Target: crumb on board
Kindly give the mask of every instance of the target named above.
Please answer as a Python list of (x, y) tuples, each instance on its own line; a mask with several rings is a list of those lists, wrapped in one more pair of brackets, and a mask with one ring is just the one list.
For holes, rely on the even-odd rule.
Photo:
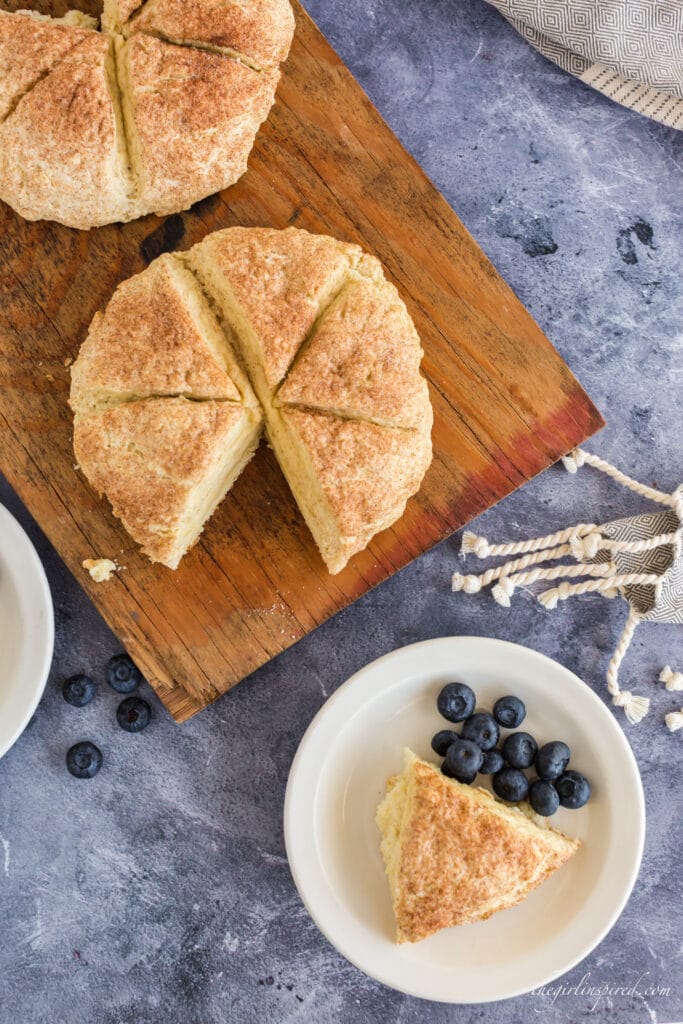
[(53, 374), (49, 373), (46, 374), (46, 379), (49, 381), (54, 382), (55, 379)]
[(73, 362), (73, 357), (69, 356), (67, 356), (64, 360), (64, 365), (65, 367), (69, 367)]
[(82, 565), (89, 573), (92, 579), (97, 583), (105, 582), (110, 580), (119, 567), (115, 561), (105, 558), (99, 559), (87, 559), (83, 561)]

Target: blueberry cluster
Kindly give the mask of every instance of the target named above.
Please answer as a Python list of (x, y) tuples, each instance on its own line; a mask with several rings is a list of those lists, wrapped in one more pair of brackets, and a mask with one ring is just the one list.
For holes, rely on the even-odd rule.
[[(101, 750), (91, 741), (82, 741), (71, 747), (66, 754), (67, 769), (75, 777), (81, 779), (93, 778), (102, 767), (103, 757)], [(110, 659), (105, 670), (106, 681), (119, 694), (131, 694), (143, 680), (142, 674), (127, 654), (119, 654)], [(129, 696), (119, 703), (116, 714), (117, 722), (123, 730), (133, 733), (142, 731), (151, 721), (151, 706), (139, 696)], [(97, 686), (92, 678), (82, 673), (64, 680), (62, 693), (65, 700), (74, 707), (81, 708), (90, 703), (96, 694)]]
[[(451, 723), (462, 723), (460, 733), (448, 728), (437, 732), (432, 739), (432, 750), (444, 759), (441, 769), (443, 774), (462, 783), (471, 784), (478, 774), (492, 775), (492, 786), (496, 795), (505, 801), (515, 803), (527, 799), (536, 813), (543, 816), (553, 815), (560, 805), (570, 809), (579, 809), (589, 800), (590, 784), (580, 772), (567, 769), (571, 754), (568, 745), (561, 741), (548, 742), (539, 748), (533, 736), (523, 731), (510, 732), (499, 745), (501, 728), (517, 730), (527, 716), (524, 702), (514, 696), (503, 696), (495, 702), (492, 713), (475, 711), (476, 695), (468, 685), (456, 682), (445, 685), (437, 698), (437, 706), (441, 715)], [(530, 781), (524, 771), (533, 767), (538, 777)]]

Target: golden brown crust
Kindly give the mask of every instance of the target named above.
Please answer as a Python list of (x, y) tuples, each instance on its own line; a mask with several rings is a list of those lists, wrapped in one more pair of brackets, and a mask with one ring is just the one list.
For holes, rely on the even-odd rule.
[[(102, 22), (106, 35), (93, 30), (96, 21), (74, 11), (61, 20), (0, 11), (0, 197), (27, 219), (50, 219), (82, 229), (118, 221), (128, 221), (153, 211), (162, 215), (188, 208), (193, 203), (234, 183), (245, 171), (255, 136), (273, 104), (279, 77), (278, 64), (289, 49), (295, 23), (288, 0), (148, 0), (105, 0)], [(140, 8), (137, 29), (125, 43), (120, 29)], [(181, 46), (146, 33), (170, 34)], [(248, 55), (237, 60), (230, 57), (244, 46)]]
[[(405, 346), (411, 350), (399, 375), (389, 373), (392, 411), (407, 422), (419, 422), (419, 429), (394, 427), (294, 406), (273, 407), (271, 389), (255, 376), (265, 362), (273, 378), (284, 371), (321, 313), (348, 277), (370, 265), (373, 288), (385, 287), (379, 265), (353, 246), (291, 228), (284, 231), (234, 228), (212, 235), (188, 253), (162, 256), (143, 273), (120, 285), (103, 314), (97, 314), (72, 371), (71, 407), (76, 411), (77, 445), (83, 449), (86, 427), (91, 449), (81, 461), (86, 474), (100, 490), (110, 493), (104, 476), (112, 454), (109, 420), (91, 414), (162, 396), (174, 403), (180, 395), (212, 403), (218, 399), (245, 406), (257, 428), (262, 414), (248, 380), (230, 345), (241, 346), (265, 413), (272, 442), (331, 573), (336, 572), (379, 531), (385, 529), (403, 513), (407, 499), (416, 492), (431, 460), (431, 408), (419, 372), (419, 342), (409, 333)], [(153, 552), (142, 519), (152, 511), (139, 506), (135, 477), (117, 476), (112, 502), (131, 532)], [(353, 342), (359, 333), (368, 346), (383, 346), (382, 332), (371, 332), (362, 316), (353, 328)], [(133, 453), (138, 451), (132, 428), (140, 422), (121, 415), (121, 424), (129, 427)], [(126, 480), (132, 483), (133, 512), (125, 507)], [(205, 294), (192, 268), (211, 284)], [(413, 411), (416, 393), (423, 397), (420, 416)], [(401, 386), (407, 399), (401, 410)], [(391, 289), (391, 303), (401, 303)], [(364, 406), (357, 415), (369, 415)], [(98, 450), (97, 429), (102, 433)]]
[[(223, 280), (254, 330), (260, 342), (260, 356), (268, 385), (273, 389), (283, 379), (299, 348), (313, 326), (330, 291), (334, 294), (342, 284), (352, 264), (360, 258), (361, 250), (332, 238), (292, 228), (281, 230), (263, 228), (252, 229), (238, 227), (219, 231), (209, 236), (190, 253), (193, 264), (199, 267), (206, 262), (211, 264), (216, 282)], [(226, 316), (232, 311), (225, 308)]]
[(183, 398), (161, 398), (130, 403), (76, 417), (74, 429), (74, 449), (79, 465), (96, 491), (108, 497), (115, 515), (121, 519), (128, 532), (153, 560), (166, 563), (174, 561), (180, 531), (193, 494), (229, 448), (229, 438), (245, 415), (244, 407), (224, 402), (193, 402)]
[[(193, 277), (170, 254), (161, 257), (142, 273), (122, 283), (115, 292), (104, 313), (96, 315), (88, 335), (71, 370), (72, 383), (70, 403), (74, 410), (81, 411), (111, 402), (162, 395), (192, 397), (198, 399), (224, 399), (240, 402), (241, 394), (229, 373), (228, 353), (215, 352), (216, 343), (228, 346), (209, 310), (193, 307), (203, 302)], [(217, 340), (206, 337), (212, 326)], [(201, 323), (202, 312), (209, 323)]]
[(282, 418), (290, 432), (305, 449), (337, 527), (347, 557), (364, 548), (375, 533), (386, 528), (403, 514), (408, 498), (415, 494), (431, 461), (431, 443), (427, 434), (420, 431), (392, 428), (356, 420), (348, 420), (325, 414), (284, 406), (281, 410)]
[(213, 0), (148, 0), (125, 29), (125, 34), (143, 31), (160, 34), (174, 41), (195, 42), (240, 53), (256, 66), (263, 68), (273, 68), (286, 59), (294, 30), (294, 16), (288, 0)]
[(89, 34), (89, 30), (56, 20), (40, 19), (27, 12), (8, 13), (0, 10), (0, 120), (4, 119), (21, 96), (36, 83)]
[(238, 61), (201, 50), (172, 45), (151, 36), (136, 34), (126, 43), (120, 55), (120, 81), (131, 106), (123, 109), (128, 112), (133, 159), (145, 205), (160, 214), (186, 208), (198, 198), (228, 187), (244, 173), (256, 133), (272, 106), (279, 77), (279, 71), (255, 72)]
[(116, 118), (112, 104), (107, 66), (110, 55), (110, 39), (95, 32), (85, 32), (83, 40), (63, 58), (56, 67), (19, 101), (14, 111), (0, 127), (0, 196), (26, 218), (46, 217), (82, 228), (109, 222), (125, 216), (128, 184), (119, 161)]
[[(420, 940), (444, 928), (485, 919), (495, 912), (516, 905), (571, 857), (581, 844), (552, 829), (543, 828), (517, 810), (501, 812), (501, 805), (489, 794), (446, 778), (432, 765), (414, 758), (407, 767), (410, 806), (400, 828), (400, 850), (393, 895), (399, 942)], [(383, 818), (381, 804), (378, 819)]]
[(302, 405), (395, 426), (427, 428), (431, 409), (426, 382), (419, 372), (423, 353), (418, 335), (405, 307), (393, 285), (383, 279), (380, 268), (379, 275), (373, 278), (354, 276), (323, 316), (312, 337), (296, 362), (278, 393), (278, 402)]

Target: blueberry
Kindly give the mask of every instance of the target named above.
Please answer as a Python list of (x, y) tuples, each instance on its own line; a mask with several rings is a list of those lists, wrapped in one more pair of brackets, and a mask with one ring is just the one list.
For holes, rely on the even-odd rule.
[(540, 815), (546, 817), (555, 813), (559, 807), (560, 801), (558, 793), (554, 785), (551, 781), (536, 779), (531, 784), (529, 788), (529, 799), (532, 807), (535, 812)]
[(445, 757), (448, 747), (455, 741), (460, 739), (459, 734), (452, 730), (441, 730), (434, 735), (431, 742), (432, 750), (441, 757)]
[(479, 770), (481, 774), (494, 774), (500, 771), (504, 768), (504, 759), (502, 753), (496, 747), (483, 754), (482, 764)]
[(65, 700), (74, 707), (83, 707), (89, 703), (94, 697), (96, 690), (96, 684), (89, 676), (82, 674), (78, 674), (65, 680), (62, 687), (62, 693)]
[(526, 709), (524, 703), (518, 698), (514, 696), (504, 696), (496, 701), (494, 705), (493, 712), (494, 717), (501, 727), (512, 729), (516, 729), (521, 725), (526, 715)]
[(81, 779), (88, 779), (94, 777), (99, 771), (103, 762), (102, 752), (93, 743), (86, 741), (75, 744), (67, 751), (66, 758), (67, 770), (75, 777)]
[(470, 784), (476, 779), (476, 773), (468, 773), (462, 774), (453, 772), (446, 761), (444, 761), (441, 767), (441, 772), (447, 777), (465, 784)]
[(461, 722), (471, 715), (476, 705), (476, 696), (471, 688), (465, 683), (448, 683), (441, 691), (437, 699), (437, 708), (443, 717), (452, 722)]
[(494, 774), (492, 782), (493, 789), (497, 796), (506, 801), (515, 803), (525, 799), (529, 790), (529, 784), (527, 778), (521, 770), (508, 767)]
[(446, 761), (451, 771), (455, 777), (474, 774), (478, 772), (482, 764), (483, 754), (480, 748), (470, 740), (460, 738), (449, 746), (446, 755)]
[(566, 808), (577, 809), (585, 805), (590, 797), (591, 791), (589, 782), (580, 772), (569, 770), (560, 776), (555, 785), (559, 795), (560, 804)]
[(461, 731), (461, 737), (472, 741), (478, 745), (482, 751), (487, 751), (496, 746), (499, 738), (499, 728), (494, 718), (489, 713), (477, 713), (470, 716), (465, 722)]
[(136, 696), (132, 696), (125, 699), (119, 704), (116, 715), (119, 726), (124, 730), (131, 733), (136, 733), (141, 731), (147, 727), (151, 719), (151, 709), (149, 704), (144, 700)]
[(512, 767), (520, 769), (528, 768), (533, 764), (538, 748), (536, 742), (532, 736), (525, 732), (516, 732), (507, 736), (502, 745), (502, 753), (507, 763)]
[(111, 658), (106, 667), (106, 680), (113, 689), (120, 693), (130, 693), (143, 681), (143, 677), (139, 670), (127, 654), (120, 654)]
[(535, 761), (535, 766), (540, 779), (551, 781), (558, 779), (566, 769), (571, 755), (570, 748), (562, 741), (553, 741), (543, 745), (538, 751)]

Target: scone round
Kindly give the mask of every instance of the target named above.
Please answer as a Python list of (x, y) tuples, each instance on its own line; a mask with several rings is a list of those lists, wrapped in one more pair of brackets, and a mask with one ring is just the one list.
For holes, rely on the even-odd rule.
[[(427, 385), (419, 370), (422, 353), (419, 337), (398, 292), (384, 277), (380, 263), (357, 246), (299, 230), (231, 228), (211, 234), (187, 253), (165, 254), (142, 273), (119, 286), (104, 313), (97, 314), (72, 371), (71, 405), (76, 415), (76, 445), (80, 466), (99, 491), (105, 493), (131, 533), (152, 557), (171, 565), (150, 546), (143, 513), (126, 514), (125, 483), (117, 460), (116, 489), (108, 485), (107, 464), (114, 456), (112, 423), (125, 423), (130, 431), (143, 422), (119, 410), (153, 401), (141, 409), (165, 416), (165, 402), (226, 403), (242, 410), (245, 427), (258, 431), (262, 417), (272, 448), (330, 572), (336, 573), (377, 534), (402, 516), (408, 499), (417, 492), (432, 459), (432, 412)], [(124, 468), (136, 467), (130, 485), (142, 464), (128, 460)], [(175, 565), (180, 542), (172, 541)], [(125, 444), (138, 448), (130, 435)], [(147, 453), (146, 438), (139, 448)]]
[(295, 26), (289, 0), (191, 0), (137, 3), (132, 0), (106, 0), (101, 33), (93, 20), (73, 12), (64, 19), (51, 19), (28, 14), (0, 12), (0, 197), (28, 220), (48, 219), (81, 229), (137, 218), (148, 213), (167, 214), (183, 210), (205, 196), (230, 186), (244, 173), (255, 137), (274, 101), (281, 61), (286, 58)]

